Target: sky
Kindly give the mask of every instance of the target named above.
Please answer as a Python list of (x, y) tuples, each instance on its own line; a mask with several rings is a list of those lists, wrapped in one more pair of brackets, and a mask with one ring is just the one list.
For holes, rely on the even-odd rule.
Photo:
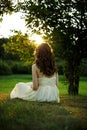
[(44, 42), (41, 35), (36, 34), (32, 34), (30, 28), (28, 31), (28, 27), (27, 29), (25, 21), (22, 17), (21, 19), (22, 15), (22, 13), (18, 12), (16, 13), (12, 13), (11, 15), (7, 14), (8, 15), (4, 14), (3, 16), (3, 20), (4, 21), (0, 22), (0, 38), (4, 38), (2, 37), (7, 38), (8, 38), (13, 35), (14, 35), (14, 31), (13, 33), (12, 30), (21, 31), (23, 35), (24, 34), (27, 33), (27, 35), (28, 33), (31, 39), (32, 40), (33, 40), (38, 44), (42, 43), (43, 42)]
[(19, 31), (19, 29), (22, 33), (26, 33), (27, 31), (27, 27), (25, 25), (25, 20), (21, 18), (22, 14), (19, 12), (17, 13), (13, 13), (12, 15), (6, 14), (8, 15), (4, 14), (3, 19), (2, 23), (1, 21), (0, 24), (0, 38), (3, 37), (8, 37), (12, 35), (14, 34), (10, 31), (12, 30), (16, 30)]

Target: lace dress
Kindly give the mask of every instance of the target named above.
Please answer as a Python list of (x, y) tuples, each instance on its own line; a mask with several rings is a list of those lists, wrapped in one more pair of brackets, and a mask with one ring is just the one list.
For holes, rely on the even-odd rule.
[(37, 90), (34, 90), (31, 88), (32, 82), (29, 82), (25, 83), (21, 82), (17, 83), (12, 91), (11, 90), (10, 97), (11, 99), (18, 98), (25, 100), (32, 101), (47, 102), (52, 102), (57, 101), (55, 102), (60, 102), (59, 95), (59, 91), (56, 85), (56, 78), (54, 74), (53, 76), (49, 78), (44, 76), (43, 77), (38, 79), (39, 81), (39, 86)]

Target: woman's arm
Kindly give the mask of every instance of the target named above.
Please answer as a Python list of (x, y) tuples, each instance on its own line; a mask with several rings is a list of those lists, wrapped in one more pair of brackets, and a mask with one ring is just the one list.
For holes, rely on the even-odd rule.
[(58, 88), (58, 81), (59, 79), (58, 75), (58, 71), (56, 74), (56, 84)]
[(38, 80), (37, 72), (36, 69), (36, 65), (34, 63), (32, 66), (32, 74), (33, 86), (32, 85), (33, 90), (37, 90), (39, 85)]

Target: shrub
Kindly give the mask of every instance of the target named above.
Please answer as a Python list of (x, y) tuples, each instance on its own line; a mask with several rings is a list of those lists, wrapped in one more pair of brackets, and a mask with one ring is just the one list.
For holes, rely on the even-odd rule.
[(61, 60), (60, 60), (55, 63), (57, 63), (58, 73), (59, 75), (63, 75), (64, 74), (63, 70), (63, 66), (64, 62)]
[(59, 75), (63, 75), (63, 67), (64, 66), (60, 65), (58, 67), (58, 73)]
[(12, 73), (10, 66), (5, 62), (7, 61), (0, 60), (0, 75), (8, 75), (12, 74)]
[(80, 75), (83, 76), (87, 76), (87, 59), (83, 59), (80, 65)]
[(12, 72), (15, 74), (31, 74), (31, 66), (32, 65), (28, 64), (27, 65), (22, 62), (14, 62), (14, 64), (12, 66)]
[(4, 75), (15, 74), (31, 74), (32, 73), (31, 66), (33, 66), (29, 63), (25, 64), (24, 62), (19, 61), (5, 60), (7, 61), (3, 60), (0, 60), (0, 75)]

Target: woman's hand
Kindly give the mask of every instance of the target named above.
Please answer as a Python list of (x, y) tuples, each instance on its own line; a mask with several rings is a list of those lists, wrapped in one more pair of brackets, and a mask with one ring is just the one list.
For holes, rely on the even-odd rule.
[(35, 91), (39, 88), (35, 88), (32, 83), (31, 88)]

